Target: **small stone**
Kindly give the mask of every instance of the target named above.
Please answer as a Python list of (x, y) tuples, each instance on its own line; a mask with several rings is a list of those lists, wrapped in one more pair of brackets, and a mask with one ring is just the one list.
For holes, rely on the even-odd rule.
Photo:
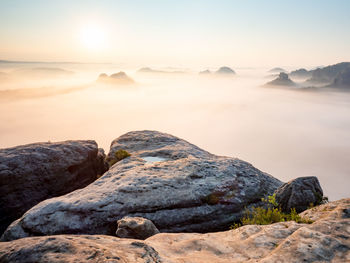
[(116, 232), (116, 236), (122, 238), (128, 238), (139, 239), (143, 240), (149, 237), (159, 233), (159, 231), (154, 224), (150, 220), (140, 217), (125, 217), (119, 220), (118, 221), (118, 228)]

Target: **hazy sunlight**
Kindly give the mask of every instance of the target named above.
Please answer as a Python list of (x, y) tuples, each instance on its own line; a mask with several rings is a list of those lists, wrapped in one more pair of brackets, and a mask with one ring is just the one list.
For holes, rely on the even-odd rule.
[(102, 26), (98, 24), (93, 23), (89, 23), (89, 24), (84, 25), (80, 30), (79, 38), (81, 45), (85, 48), (90, 50), (91, 51), (101, 51), (107, 47), (107, 36), (106, 32)]

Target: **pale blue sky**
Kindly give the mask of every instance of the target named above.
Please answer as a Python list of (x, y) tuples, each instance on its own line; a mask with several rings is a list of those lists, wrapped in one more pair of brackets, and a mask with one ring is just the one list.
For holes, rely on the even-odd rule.
[[(298, 66), (310, 66), (330, 64), (350, 60), (350, 0), (313, 0), (305, 1), (249, 0), (241, 1), (217, 0), (213, 1), (201, 0), (127, 0), (123, 1), (109, 0), (90, 1), (86, 0), (30, 0), (0, 0), (0, 59), (59, 61), (107, 62), (153, 65), (152, 64), (200, 66), (201, 65), (266, 66), (275, 65)], [(103, 31), (103, 43), (98, 43), (97, 48), (92, 49), (86, 43), (81, 41), (80, 30), (97, 24), (97, 29)], [(94, 38), (101, 35), (95, 32), (90, 38), (94, 45)]]

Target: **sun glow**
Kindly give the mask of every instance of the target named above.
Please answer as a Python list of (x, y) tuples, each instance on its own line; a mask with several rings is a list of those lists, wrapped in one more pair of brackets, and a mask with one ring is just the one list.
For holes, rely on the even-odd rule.
[(108, 43), (107, 38), (107, 34), (103, 27), (97, 24), (88, 24), (83, 26), (80, 30), (79, 38), (82, 45), (86, 48), (92, 51), (101, 51), (106, 48)]

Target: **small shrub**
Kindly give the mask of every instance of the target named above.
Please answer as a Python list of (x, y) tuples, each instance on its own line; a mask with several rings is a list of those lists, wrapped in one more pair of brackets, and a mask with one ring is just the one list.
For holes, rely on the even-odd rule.
[(244, 216), (240, 219), (241, 223), (236, 223), (229, 228), (231, 229), (235, 229), (243, 225), (266, 225), (279, 222), (292, 221), (299, 223), (307, 223), (309, 224), (314, 222), (308, 218), (303, 218), (296, 212), (295, 208), (292, 208), (290, 213), (284, 213), (278, 203), (277, 203), (275, 194), (266, 198), (262, 198), (262, 201), (266, 203), (267, 208), (265, 207), (255, 207), (251, 209), (245, 209)]
[(246, 210), (244, 216), (241, 220), (242, 224), (245, 225), (250, 225), (254, 224), (259, 225), (265, 225), (274, 223), (278, 222), (282, 222), (286, 221), (286, 215), (278, 208), (270, 208), (256, 207), (251, 210)]
[(235, 223), (229, 227), (231, 228), (229, 229), (233, 230), (238, 228), (242, 226), (242, 224), (240, 223)]
[(115, 163), (120, 161), (126, 158), (131, 156), (132, 155), (125, 150), (121, 149), (117, 151), (116, 151), (114, 155), (114, 159), (110, 160), (109, 162), (109, 166), (111, 166), (115, 164)]
[(271, 195), (273, 196), (268, 196), (268, 198), (261, 198), (262, 201), (271, 205), (276, 208), (279, 206), (277, 201), (276, 200), (276, 194)]

